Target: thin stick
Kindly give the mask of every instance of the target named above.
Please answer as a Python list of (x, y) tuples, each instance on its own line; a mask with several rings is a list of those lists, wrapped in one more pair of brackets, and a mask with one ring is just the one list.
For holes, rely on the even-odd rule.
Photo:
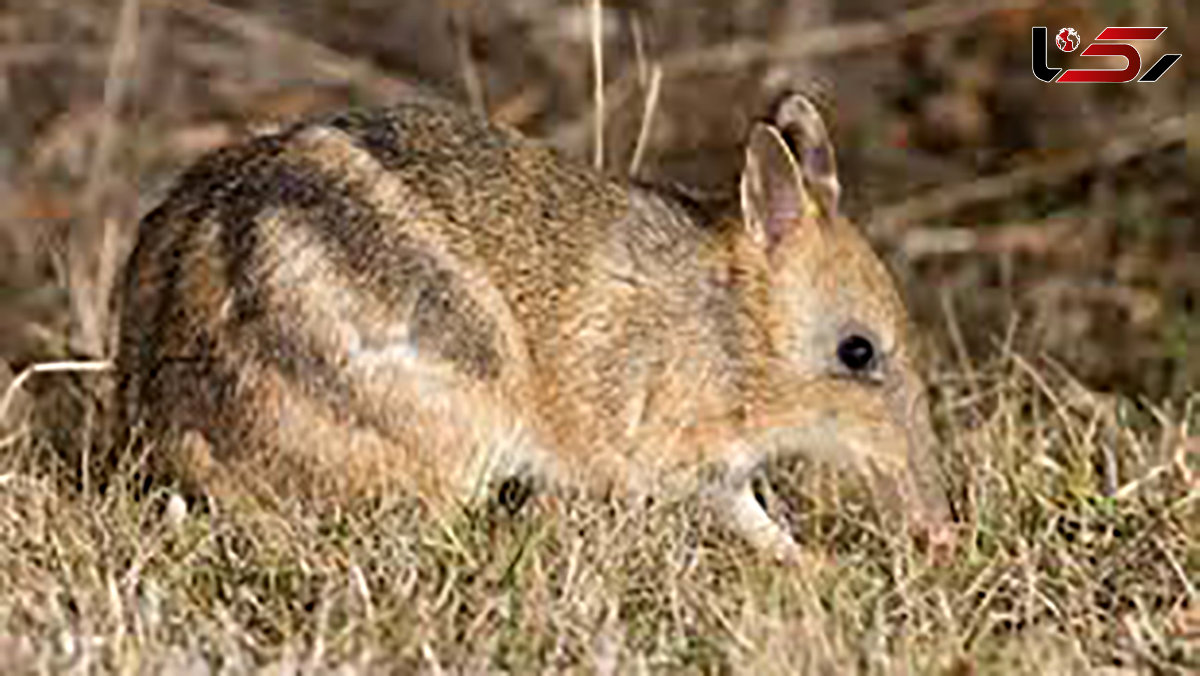
[(471, 51), (470, 44), (470, 34), (471, 22), (468, 13), (468, 3), (458, 2), (453, 7), (451, 22), (458, 59), (462, 72), (462, 77), (472, 109), (479, 114), (487, 114), (487, 108), (485, 92), (477, 61)]
[(95, 150), (92, 155), (87, 184), (84, 191), (85, 203), (91, 208), (95, 207), (108, 176), (108, 169), (119, 132), (117, 117), (133, 80), (132, 74), (137, 61), (140, 4), (139, 0), (124, 0), (121, 7), (114, 39), (109, 58), (103, 93), (102, 116)]
[(94, 280), (96, 296), (93, 301), (104, 308), (102, 312), (97, 310), (104, 321), (97, 328), (101, 342), (101, 354), (110, 356), (112, 344), (115, 338), (115, 330), (109, 330), (108, 323), (110, 319), (107, 300), (115, 287), (118, 273), (122, 263), (121, 253), (120, 229), (114, 219), (105, 217), (102, 227), (98, 267)]
[[(121, 130), (119, 118), (130, 89), (137, 63), (140, 5), (140, 0), (124, 0), (121, 6), (104, 85), (101, 119), (83, 198), (85, 218), (81, 219), (71, 237), (68, 272), (72, 330), (71, 342), (74, 348), (90, 356), (103, 355), (106, 347), (107, 299), (118, 263), (116, 253), (117, 241), (108, 230), (110, 224), (101, 212), (104, 196), (112, 171), (112, 159), (119, 142)], [(101, 219), (102, 234), (101, 257), (94, 270), (89, 263), (92, 244), (83, 228), (93, 226), (97, 218)]]
[(635, 62), (637, 69), (637, 74), (639, 85), (646, 86), (649, 75), (649, 69), (645, 54), (644, 33), (640, 19), (636, 13), (631, 13), (630, 28), (634, 44), (635, 52)]
[(593, 163), (596, 169), (603, 169), (604, 163), (605, 105), (605, 98), (603, 46), (603, 30), (602, 26), (603, 12), (602, 0), (591, 0), (591, 35), (594, 77), (594, 152)]
[(6, 416), (16, 394), (24, 385), (27, 380), (36, 374), (58, 372), (103, 372), (111, 370), (113, 366), (112, 361), (61, 361), (34, 364), (25, 368), (11, 381), (0, 399), (0, 420)]
[[(758, 39), (738, 40), (674, 55), (662, 61), (665, 74), (676, 80), (689, 75), (743, 70), (763, 61), (797, 61), (883, 46), (911, 36), (950, 28), (974, 22), (996, 12), (1040, 6), (1045, 0), (993, 0), (968, 4), (957, 0), (949, 0), (898, 13), (888, 18), (816, 29), (807, 31), (781, 43), (768, 43)], [(552, 140), (561, 147), (578, 147), (585, 141), (587, 132), (597, 124), (585, 114), (582, 118), (559, 128)], [(638, 74), (626, 72), (616, 79), (606, 89), (605, 98), (610, 101), (626, 101), (637, 91)]]
[(421, 87), (391, 76), (367, 61), (353, 58), (247, 13), (219, 5), (207, 0), (149, 0), (159, 5), (167, 7), (194, 20), (211, 25), (246, 42), (263, 45), (277, 45), (301, 56), (298, 63), (323, 77), (355, 84), (374, 101), (390, 102), (409, 96), (421, 95), (424, 91)]
[(907, 223), (919, 222), (950, 213), (969, 205), (1017, 194), (1034, 186), (1066, 181), (1097, 166), (1114, 166), (1186, 140), (1186, 115), (1178, 115), (1147, 125), (1138, 119), (1129, 119), (1113, 126), (1119, 128), (1141, 128), (1142, 131), (1116, 137), (1097, 149), (1083, 149), (1047, 163), (1023, 167), (1001, 175), (984, 177), (935, 189), (874, 212), (868, 229), (873, 235), (886, 239), (898, 237)]
[(951, 294), (948, 290), (943, 290), (940, 297), (943, 312), (956, 359), (967, 380), (971, 396), (977, 399), (982, 397), (979, 378), (967, 347)]
[(11, 67), (35, 64), (52, 59), (67, 59), (77, 63), (83, 63), (94, 62), (104, 58), (106, 51), (93, 48), (74, 46), (70, 50), (64, 51), (61, 44), (57, 43), (42, 44), (38, 43), (26, 44), (0, 47), (0, 68), (6, 69)]
[(648, 146), (651, 128), (657, 110), (662, 76), (662, 67), (657, 64), (652, 68), (649, 80), (649, 87), (634, 154), (629, 167), (629, 175), (636, 177), (641, 167), (645, 151)]

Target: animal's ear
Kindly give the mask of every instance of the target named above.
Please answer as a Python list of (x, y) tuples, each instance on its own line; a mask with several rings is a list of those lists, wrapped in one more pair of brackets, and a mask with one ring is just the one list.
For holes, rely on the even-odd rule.
[(742, 213), (751, 236), (770, 251), (786, 234), (799, 228), (818, 228), (832, 220), (836, 213), (839, 190), (831, 144), (825, 127), (815, 107), (805, 98), (795, 95), (784, 99), (777, 105), (771, 122), (755, 124), (746, 146), (746, 156), (741, 182)]
[(804, 188), (800, 170), (780, 133), (775, 127), (762, 123), (756, 123), (747, 142), (745, 163), (741, 179), (741, 205), (745, 226), (754, 240), (769, 251), (775, 247), (788, 231), (797, 226), (802, 217)]
[(831, 219), (837, 214), (840, 195), (840, 185), (837, 175), (835, 154), (828, 130), (816, 106), (807, 97), (797, 94), (790, 94), (780, 99), (774, 109), (773, 120), (794, 155), (814, 205), (827, 219)]

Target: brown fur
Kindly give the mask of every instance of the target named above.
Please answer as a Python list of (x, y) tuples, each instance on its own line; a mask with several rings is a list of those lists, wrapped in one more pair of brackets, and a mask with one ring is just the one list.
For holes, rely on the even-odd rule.
[[(910, 515), (941, 523), (948, 514), (933, 477), (930, 431), (910, 353), (907, 316), (889, 275), (858, 231), (837, 214), (837, 178), (824, 126), (809, 102), (794, 96), (779, 107), (772, 122), (757, 125), (748, 144), (740, 213), (712, 215), (666, 191), (624, 184), (596, 174), (515, 133), (444, 104), (414, 103), (379, 112), (348, 113), (219, 152), (194, 166), (164, 205), (145, 218), (127, 276), (118, 363), (127, 423), (142, 423), (159, 442), (165, 470), (207, 491), (255, 489), (336, 498), (402, 488), (436, 504), (477, 499), (511, 476), (602, 490), (651, 492), (682, 478), (716, 500), (734, 527), (763, 549), (791, 557), (795, 546), (753, 500), (750, 474), (776, 453), (805, 453), (860, 462)], [(870, 373), (851, 373), (839, 362), (838, 345), (851, 332), (869, 337), (878, 354)]]

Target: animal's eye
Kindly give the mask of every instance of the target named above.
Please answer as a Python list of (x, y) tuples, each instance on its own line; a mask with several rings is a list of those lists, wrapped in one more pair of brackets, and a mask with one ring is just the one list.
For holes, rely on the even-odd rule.
[(837, 349), (838, 359), (845, 367), (854, 372), (860, 372), (866, 370), (872, 365), (875, 355), (875, 348), (870, 340), (858, 334), (853, 334), (841, 340)]

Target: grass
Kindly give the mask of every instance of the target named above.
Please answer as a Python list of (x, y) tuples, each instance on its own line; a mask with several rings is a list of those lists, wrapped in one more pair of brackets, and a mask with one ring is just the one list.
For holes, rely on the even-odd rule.
[[(194, 504), (185, 512), (167, 489), (141, 498), (120, 480), (103, 492), (73, 488), (75, 471), (44, 446), (36, 426), (0, 458), (0, 671), (9, 672), (391, 672), (508, 671), (812, 673), (1093, 673), (1096, 668), (1175, 674), (1199, 667), (1197, 463), (1184, 434), (1196, 430), (1197, 410), (1172, 412), (1088, 392), (1058, 369), (1009, 356), (986, 368), (941, 377), (937, 411), (945, 442), (943, 464), (965, 524), (963, 543), (951, 561), (936, 564), (886, 527), (849, 482), (835, 482), (822, 467), (774, 467), (772, 483), (798, 536), (816, 556), (810, 569), (786, 569), (757, 559), (693, 501), (637, 505), (567, 494), (540, 496), (515, 515), (476, 509), (447, 524), (428, 520), (405, 495), (339, 512), (316, 512), (301, 505)], [(132, 478), (136, 460), (121, 475)]]

